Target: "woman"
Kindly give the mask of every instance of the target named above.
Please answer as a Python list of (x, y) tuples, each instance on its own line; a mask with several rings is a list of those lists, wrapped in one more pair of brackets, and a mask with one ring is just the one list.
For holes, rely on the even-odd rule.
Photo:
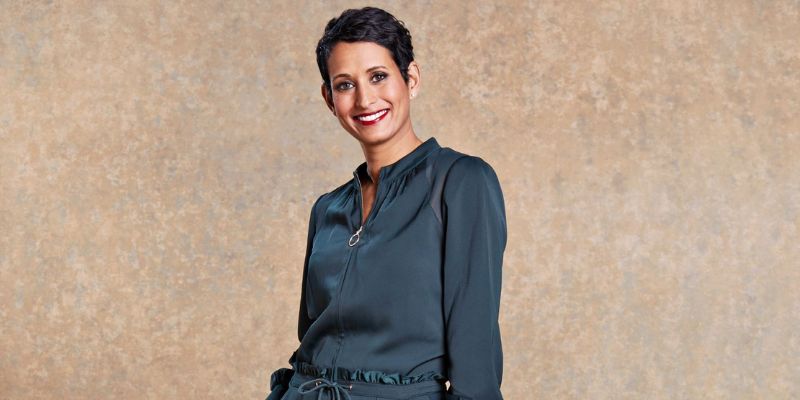
[(379, 8), (348, 9), (328, 23), (317, 47), (317, 61), (323, 81), (321, 94), (343, 128), (360, 143), (366, 159), (353, 172), (353, 179), (318, 197), (311, 209), (302, 282), (298, 328), (299, 347), (288, 360), (293, 369), (281, 368), (272, 374), (268, 400), (323, 399), (411, 399), (488, 400), (503, 399), (500, 389), (503, 357), (498, 319), (500, 299), (502, 258), (506, 243), (506, 223), (503, 197), (496, 173), (483, 159), (440, 146), (434, 137), (420, 141), (410, 121), (410, 102), (420, 91), (420, 70), (413, 58), (411, 36), (402, 23)]

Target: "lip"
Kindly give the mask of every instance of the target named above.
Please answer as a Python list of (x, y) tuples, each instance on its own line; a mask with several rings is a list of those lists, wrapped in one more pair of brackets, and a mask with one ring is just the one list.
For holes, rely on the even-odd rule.
[[(388, 108), (379, 110), (372, 112), (359, 114), (353, 117), (354, 120), (358, 123), (362, 125), (373, 125), (379, 122), (383, 119), (389, 114), (390, 110)], [(371, 115), (380, 112), (385, 110), (386, 112), (378, 118), (372, 121), (362, 121), (357, 118), (357, 117)]]

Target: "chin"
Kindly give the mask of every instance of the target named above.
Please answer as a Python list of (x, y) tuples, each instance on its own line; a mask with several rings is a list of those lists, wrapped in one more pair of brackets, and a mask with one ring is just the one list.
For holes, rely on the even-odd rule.
[(374, 145), (378, 144), (383, 143), (389, 140), (394, 136), (395, 132), (388, 132), (384, 131), (374, 132), (365, 132), (357, 130), (350, 132), (353, 137), (357, 139), (361, 143)]

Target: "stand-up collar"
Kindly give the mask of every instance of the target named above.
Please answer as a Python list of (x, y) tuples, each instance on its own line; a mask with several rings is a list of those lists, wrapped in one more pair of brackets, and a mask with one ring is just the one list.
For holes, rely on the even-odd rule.
[[(440, 146), (434, 137), (431, 137), (419, 145), (413, 150), (395, 162), (391, 164), (381, 167), (378, 178), (379, 182), (387, 182), (396, 177), (404, 175), (404, 174), (423, 160), (434, 151), (439, 149)], [(367, 172), (367, 164), (365, 160), (352, 172), (356, 183), (360, 185), (359, 177), (362, 176), (369, 179)]]

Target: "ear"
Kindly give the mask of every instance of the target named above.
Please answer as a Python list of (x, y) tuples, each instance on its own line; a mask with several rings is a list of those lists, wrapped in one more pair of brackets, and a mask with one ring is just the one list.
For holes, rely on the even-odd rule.
[(411, 61), (409, 64), (407, 73), (408, 75), (408, 83), (409, 95), (415, 96), (419, 94), (421, 79), (420, 69), (418, 63), (415, 61)]
[(327, 84), (324, 81), (321, 85), (321, 93), (325, 102), (329, 109), (333, 114), (334, 115), (336, 115), (336, 113), (331, 94), (328, 90)]

